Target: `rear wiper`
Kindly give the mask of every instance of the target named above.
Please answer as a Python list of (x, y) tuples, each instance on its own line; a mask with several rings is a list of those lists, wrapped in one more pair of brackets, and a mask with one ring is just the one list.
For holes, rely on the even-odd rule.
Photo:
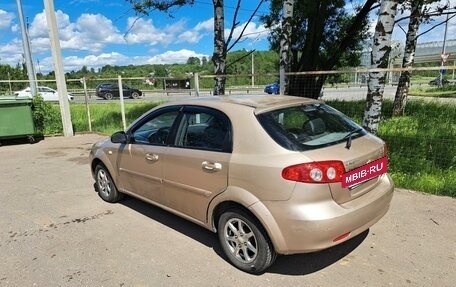
[(345, 147), (346, 149), (350, 149), (351, 148), (352, 140), (352, 136), (357, 133), (359, 133), (364, 129), (360, 128), (357, 128), (359, 129), (356, 129), (350, 132), (345, 136), (344, 137), (342, 140), (348, 139), (347, 140), (347, 142)]

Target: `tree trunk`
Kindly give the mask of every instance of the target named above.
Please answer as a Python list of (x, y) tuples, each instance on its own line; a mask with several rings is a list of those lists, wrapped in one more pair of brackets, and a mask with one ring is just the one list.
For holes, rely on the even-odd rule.
[[(291, 70), (297, 72), (323, 70), (332, 70), (337, 64), (344, 53), (361, 31), (372, 7), (376, 4), (378, 0), (366, 0), (365, 3), (348, 27), (343, 38), (341, 38), (336, 50), (332, 52), (327, 61), (322, 60), (320, 53), (322, 42), (324, 38), (324, 31), (329, 17), (328, 4), (324, 1), (308, 1), (306, 8), (309, 13), (313, 15), (319, 15), (315, 18), (311, 18), (305, 23), (306, 27), (305, 44), (299, 50), (295, 49), (292, 50), (293, 55), (292, 59)], [(328, 75), (303, 75), (299, 76), (288, 77), (288, 94), (296, 96), (300, 96), (314, 98), (320, 97), (321, 89)], [(301, 3), (300, 0), (294, 3)]]
[(280, 79), (280, 94), (283, 95), (288, 93), (288, 80), (285, 73), (290, 71), (290, 41), (292, 29), (291, 24), (292, 19), (293, 15), (293, 10), (294, 0), (285, 0), (283, 5), (283, 9), (284, 13), (282, 21), (282, 31), (284, 31), (281, 36), (280, 45), (280, 71), (279, 75)]
[[(414, 1), (411, 8), (411, 12), (407, 35), (403, 60), (402, 68), (409, 68), (413, 65), (415, 56), (417, 37), (419, 26), (421, 22), (421, 13), (423, 6), (423, 1)], [(404, 114), (410, 83), (410, 71), (402, 71), (400, 76), (398, 85), (397, 90), (395, 96), (393, 107), (393, 116), (400, 116)]]
[[(371, 55), (371, 68), (374, 69), (379, 68), (384, 69), (388, 68), (389, 56), (391, 49), (391, 38), (394, 25), (394, 19), (397, 11), (398, 1), (386, 0), (382, 0), (377, 24), (375, 28), (374, 39)], [(382, 71), (370, 72), (369, 75), (368, 92), (366, 98), (366, 102), (363, 120), (362, 124), (365, 129), (374, 134), (377, 134), (378, 130), (378, 126), (381, 118), (381, 113), (384, 89), (386, 77), (386, 72)]]
[(214, 95), (225, 95), (226, 71), (226, 62), (227, 46), (225, 42), (224, 31), (224, 0), (213, 0), (214, 12), (214, 51), (213, 55), (212, 60), (214, 64), (215, 83), (214, 88)]

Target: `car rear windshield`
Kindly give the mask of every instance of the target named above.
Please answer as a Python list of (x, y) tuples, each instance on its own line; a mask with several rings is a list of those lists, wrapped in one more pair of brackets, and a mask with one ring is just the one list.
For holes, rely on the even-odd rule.
[(320, 148), (340, 143), (346, 141), (350, 143), (352, 139), (365, 135), (366, 131), (342, 113), (327, 105), (320, 103), (314, 103), (284, 108), (270, 111), (257, 115), (258, 120), (270, 136), (279, 144), (285, 148), (296, 151), (301, 151)]

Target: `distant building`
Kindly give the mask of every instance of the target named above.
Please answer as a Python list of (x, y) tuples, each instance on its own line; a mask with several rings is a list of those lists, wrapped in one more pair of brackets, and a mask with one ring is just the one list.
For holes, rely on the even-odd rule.
[[(440, 63), (443, 44), (443, 41), (434, 41), (432, 42), (418, 43), (416, 49), (415, 59), (414, 63), (426, 63), (433, 62)], [(402, 65), (403, 54), (404, 52), (404, 46), (401, 42), (393, 41), (392, 49), (390, 57), (391, 61), (394, 66), (398, 65)], [(456, 39), (446, 40), (446, 53), (449, 53), (450, 55), (448, 59), (449, 65), (455, 65), (456, 61)], [(369, 68), (371, 59), (370, 50), (363, 51), (361, 58), (361, 67), (365, 68)]]

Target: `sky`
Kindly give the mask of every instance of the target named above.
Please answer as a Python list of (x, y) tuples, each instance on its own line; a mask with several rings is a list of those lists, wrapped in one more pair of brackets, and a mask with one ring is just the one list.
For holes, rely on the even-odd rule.
[[(195, 5), (172, 9), (172, 16), (156, 11), (145, 17), (137, 17), (128, 2), (124, 0), (53, 0), (55, 9), (65, 72), (80, 70), (84, 66), (97, 69), (107, 65), (124, 65), (185, 63), (189, 57), (210, 57), (213, 51), (213, 11), (212, 0), (195, 0)], [(47, 25), (44, 9), (44, 0), (22, 0), (22, 10), (28, 26), (34, 65), (37, 72), (47, 73), (53, 70)], [(16, 1), (10, 0), (0, 0), (0, 64), (9, 64), (13, 66), (23, 61), (22, 39)], [(235, 49), (258, 50), (269, 50), (269, 44), (267, 40), (268, 31), (256, 16), (246, 30), (246, 39), (237, 45)], [(240, 23), (239, 32), (255, 8), (257, 1), (243, 0), (238, 19)], [(225, 27), (230, 28), (236, 0), (225, 0)], [(443, 25), (420, 39), (419, 42), (443, 40)], [(456, 17), (449, 27), (449, 38), (456, 33)], [(396, 28), (394, 34), (394, 38), (403, 41), (405, 34)], [(267, 13), (270, 3), (265, 3), (259, 10), (259, 14)], [(401, 25), (406, 29), (406, 22)], [(456, 0), (451, 1), (456, 4)]]
[[(54, 4), (65, 71), (78, 70), (83, 66), (96, 69), (106, 65), (125, 65), (179, 63), (185, 63), (189, 57), (209, 57), (213, 51), (213, 17), (212, 0), (199, 0), (192, 6), (173, 9), (171, 18), (167, 13), (153, 12), (150, 16), (138, 18), (126, 0), (54, 0)], [(22, 0), (22, 10), (28, 26), (33, 59), (37, 72), (47, 73), (53, 69), (46, 18), (44, 11), (44, 0)], [(0, 0), (0, 63), (14, 65), (22, 61), (23, 53), (20, 26), (16, 1), (8, 0)], [(267, 50), (269, 46), (267, 40), (268, 33), (257, 17), (246, 29), (247, 38), (236, 49), (246, 49)], [(255, 8), (254, 1), (244, 1), (238, 17), (239, 23), (244, 24)], [(234, 12), (234, 6), (227, 4), (225, 8), (226, 18), (231, 19)], [(265, 13), (269, 7), (265, 5), (259, 10)]]

